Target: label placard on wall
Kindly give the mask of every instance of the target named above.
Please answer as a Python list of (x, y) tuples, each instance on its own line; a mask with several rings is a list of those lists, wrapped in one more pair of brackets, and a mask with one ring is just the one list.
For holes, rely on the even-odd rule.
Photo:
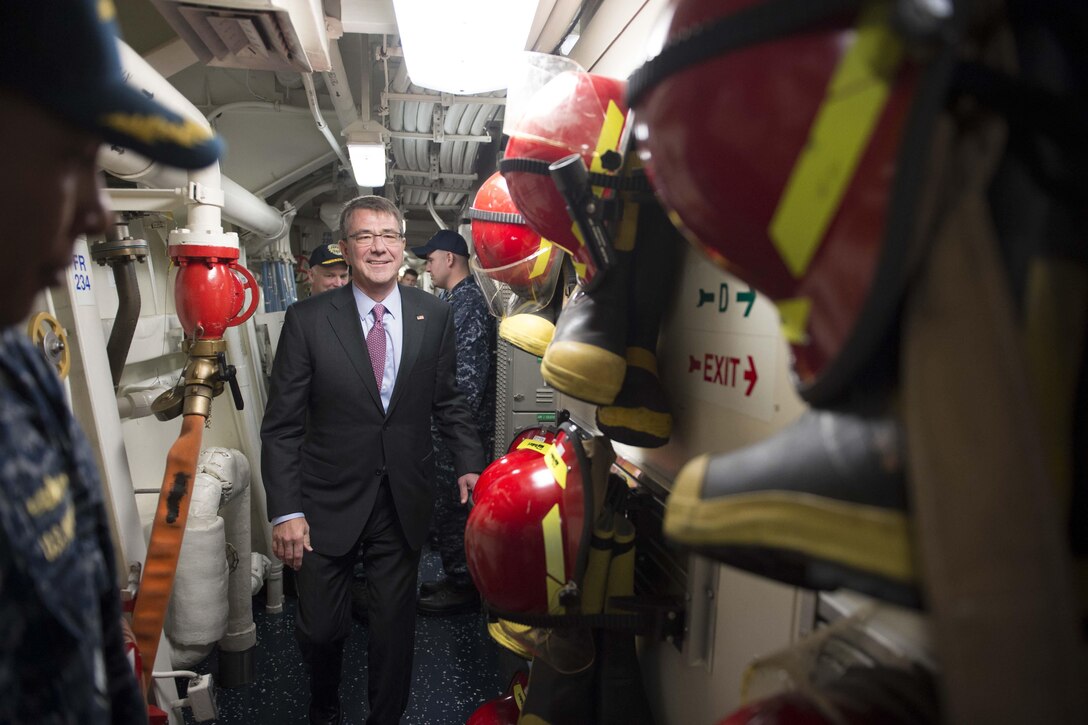
[(79, 238), (73, 248), (72, 264), (68, 272), (68, 281), (74, 303), (80, 306), (97, 306), (97, 301), (92, 284), (94, 280), (91, 269), (94, 264), (89, 253), (88, 245), (85, 239)]
[(779, 343), (776, 337), (725, 332), (689, 331), (684, 339), (670, 348), (666, 364), (673, 392), (701, 404), (707, 403), (737, 411), (764, 421), (770, 421), (774, 410), (774, 383), (777, 371)]

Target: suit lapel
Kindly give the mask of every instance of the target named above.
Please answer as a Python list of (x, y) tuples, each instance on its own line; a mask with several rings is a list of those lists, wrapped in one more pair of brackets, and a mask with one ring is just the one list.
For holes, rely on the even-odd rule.
[(419, 356), (426, 327), (426, 322), (425, 318), (416, 302), (416, 294), (423, 294), (412, 288), (401, 287), (403, 350), (391, 399), (388, 413), (392, 412), (407, 385), (407, 380)]
[(382, 405), (368, 351), (366, 346), (358, 311), (351, 284), (322, 294), (328, 295), (332, 307), (328, 317), (334, 332), (353, 366), (378, 409), (382, 411)]

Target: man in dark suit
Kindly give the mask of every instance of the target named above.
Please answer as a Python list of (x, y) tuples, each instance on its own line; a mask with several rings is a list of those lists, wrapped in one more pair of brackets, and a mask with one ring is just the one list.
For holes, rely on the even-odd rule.
[(403, 218), (396, 206), (380, 196), (362, 196), (346, 204), (340, 218), (340, 240), (353, 283), (289, 306), (273, 367), (270, 395), (262, 429), (262, 467), (276, 556), (297, 571), (298, 606), (296, 636), (310, 672), (310, 723), (340, 723), (338, 690), (344, 644), (351, 627), (350, 583), (357, 552), (362, 546), (369, 598), (369, 724), (397, 724), (408, 703), (415, 629), (415, 596), (420, 549), (427, 535), (434, 498), (434, 465), (430, 429), (432, 419), (452, 452), (462, 496), (466, 498), (484, 465), (484, 455), (463, 397), (456, 388), (454, 330), (450, 307), (421, 290), (396, 284), (404, 253)]

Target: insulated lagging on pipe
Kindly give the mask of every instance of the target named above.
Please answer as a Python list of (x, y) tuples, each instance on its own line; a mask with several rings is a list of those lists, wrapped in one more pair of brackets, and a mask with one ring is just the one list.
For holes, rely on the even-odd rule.
[(141, 583), (134, 610), (132, 626), (142, 658), (143, 670), (142, 685), (146, 693), (152, 682), (152, 671), (169, 602), (182, 541), (190, 507), (192, 490), (205, 422), (204, 416), (195, 414), (183, 415), (181, 433), (168, 453), (162, 486), (150, 537)]

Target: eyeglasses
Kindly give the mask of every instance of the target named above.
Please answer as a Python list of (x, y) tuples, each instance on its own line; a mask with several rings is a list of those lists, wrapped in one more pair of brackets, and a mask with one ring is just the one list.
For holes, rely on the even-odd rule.
[(361, 247), (368, 247), (374, 244), (375, 241), (380, 240), (390, 247), (396, 247), (404, 243), (404, 238), (402, 234), (391, 232), (385, 232), (377, 234), (367, 231), (363, 231), (349, 235), (348, 238), (351, 242)]

